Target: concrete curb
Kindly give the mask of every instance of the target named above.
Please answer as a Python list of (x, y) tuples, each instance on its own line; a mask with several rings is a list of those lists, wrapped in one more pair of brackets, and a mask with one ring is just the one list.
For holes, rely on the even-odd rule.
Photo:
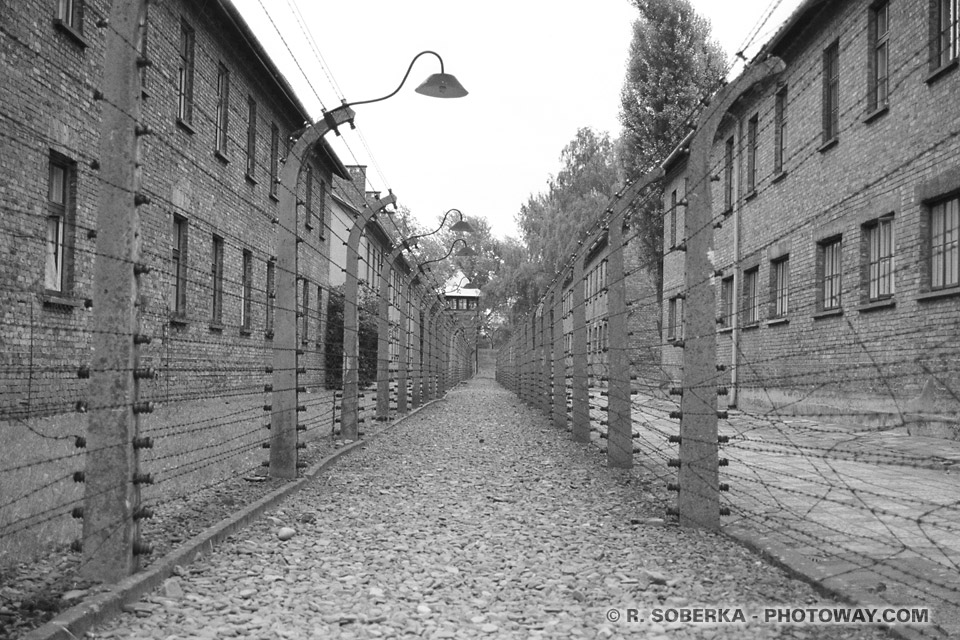
[(342, 457), (368, 444), (426, 408), (444, 399), (446, 396), (430, 401), (395, 420), (370, 437), (347, 445), (310, 467), (301, 478), (283, 485), (254, 503), (204, 531), (160, 559), (147, 570), (129, 577), (73, 607), (60, 613), (50, 621), (22, 636), (22, 640), (76, 640), (93, 627), (121, 613), (124, 606), (158, 587), (173, 574), (175, 566), (185, 567), (201, 556), (207, 555), (226, 538), (244, 527), (288, 496), (301, 489), (334, 464)]
[[(779, 567), (794, 577), (808, 583), (820, 592), (853, 606), (872, 607), (883, 606), (887, 603), (878, 602), (875, 596), (853, 581), (845, 579), (841, 576), (831, 575), (815, 562), (793, 550), (787, 545), (770, 536), (763, 536), (735, 525), (721, 527), (721, 533), (741, 544), (771, 564)], [(918, 640), (950, 637), (935, 623), (921, 629), (902, 625), (881, 627), (890, 635), (905, 640)]]

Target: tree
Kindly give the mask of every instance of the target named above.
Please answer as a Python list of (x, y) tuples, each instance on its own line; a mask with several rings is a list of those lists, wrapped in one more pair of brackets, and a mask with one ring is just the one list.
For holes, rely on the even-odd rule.
[[(620, 119), (623, 129), (618, 152), (618, 164), (623, 180), (636, 179), (662, 162), (690, 130), (685, 126), (693, 120), (702, 100), (716, 91), (727, 71), (725, 55), (719, 45), (712, 40), (709, 21), (696, 14), (688, 0), (632, 0), (641, 14), (635, 22), (626, 75), (621, 95)], [(643, 246), (642, 258), (659, 271), (662, 255), (662, 218), (656, 198), (646, 198), (632, 217), (637, 235)]]
[[(330, 290), (327, 309), (325, 369), (326, 389), (343, 389), (343, 365), (344, 309), (345, 297), (342, 285)], [(361, 292), (358, 307), (359, 339), (359, 365), (358, 382), (361, 389), (377, 379), (377, 357), (379, 308), (377, 297), (366, 292)]]

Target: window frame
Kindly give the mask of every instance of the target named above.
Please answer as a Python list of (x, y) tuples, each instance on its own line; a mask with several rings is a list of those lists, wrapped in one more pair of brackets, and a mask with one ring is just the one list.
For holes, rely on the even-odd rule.
[(212, 296), (211, 305), (211, 324), (215, 326), (220, 326), (223, 322), (223, 274), (225, 247), (224, 238), (216, 234), (213, 234), (211, 248), (211, 292)]
[(278, 200), (279, 151), (280, 137), (279, 127), (274, 121), (271, 125), (271, 141), (270, 145), (269, 178), (269, 196), (274, 200)]
[(770, 319), (783, 319), (789, 315), (790, 307), (789, 301), (790, 277), (789, 254), (771, 260), (770, 278), (771, 286), (771, 296)]
[(173, 301), (171, 312), (174, 317), (181, 318), (186, 317), (187, 292), (189, 222), (187, 218), (178, 214), (173, 214), (171, 263), (172, 285), (171, 296)]
[(275, 303), (276, 291), (276, 264), (275, 260), (271, 259), (266, 262), (265, 289), (265, 326), (264, 331), (267, 338), (273, 337), (274, 332)]
[(828, 145), (839, 138), (840, 85), (839, 40), (835, 40), (823, 50), (823, 66), (822, 73), (823, 79), (822, 114), (822, 141), (824, 145)]
[(221, 158), (226, 159), (229, 136), (229, 105), (230, 83), (230, 71), (221, 61), (218, 65), (217, 88), (217, 99), (215, 121), (215, 151)]
[(725, 141), (724, 154), (724, 212), (732, 211), (735, 199), (734, 192), (734, 171), (735, 149), (735, 140), (732, 135)]
[(177, 122), (183, 124), (192, 129), (193, 123), (195, 70), (195, 41), (196, 37), (195, 30), (185, 19), (181, 17), (180, 26), (179, 63), (177, 81), (178, 94), (177, 111)]
[(759, 324), (761, 317), (760, 308), (759, 265), (743, 270), (743, 305), (742, 309), (743, 317), (743, 326), (746, 327)]
[(864, 257), (864, 290), (866, 302), (876, 302), (892, 298), (895, 293), (895, 240), (894, 218), (893, 214), (888, 214), (863, 225)]
[[(948, 291), (960, 288), (960, 195), (955, 194), (950, 197), (944, 198), (930, 204), (928, 214), (929, 230), (927, 235), (929, 287), (930, 292)], [(943, 219), (941, 225), (943, 231), (938, 233), (937, 216), (939, 212)], [(943, 237), (938, 246), (937, 236)], [(939, 258), (940, 268), (936, 267)]]
[(732, 323), (734, 311), (734, 277), (732, 275), (721, 278), (720, 283), (720, 294), (719, 298), (720, 306), (720, 311), (718, 317), (718, 325), (723, 329), (727, 329), (732, 328)]
[(311, 282), (306, 278), (302, 278), (301, 309), (301, 334), (300, 339), (302, 344), (307, 344), (309, 340), (309, 331), (310, 325), (309, 321), (310, 303), (310, 294)]
[(756, 113), (748, 120), (747, 127), (746, 152), (746, 187), (747, 197), (756, 193), (758, 168), (758, 141), (759, 113)]
[(784, 172), (786, 149), (787, 123), (787, 105), (788, 89), (786, 85), (782, 85), (775, 93), (774, 134), (774, 174), (780, 174)]
[(869, 44), (868, 57), (868, 95), (867, 104), (868, 114), (889, 106), (889, 82), (890, 24), (890, 0), (882, 0), (869, 8), (868, 40)]
[(818, 310), (826, 312), (836, 311), (842, 309), (843, 263), (843, 248), (842, 235), (837, 235), (818, 241)]
[(677, 212), (678, 200), (677, 189), (673, 189), (671, 193), (671, 202), (668, 214), (669, 218), (669, 243), (668, 247), (672, 249), (677, 246)]
[(930, 0), (930, 71), (937, 71), (955, 65), (960, 55), (960, 0)]
[(252, 251), (248, 249), (242, 250), (241, 275), (241, 293), (240, 322), (241, 330), (249, 332), (252, 327), (253, 259)]
[[(73, 284), (73, 250), (76, 221), (77, 166), (74, 160), (51, 150), (48, 161), (43, 275), (44, 291), (49, 294), (68, 296), (72, 294)], [(55, 183), (54, 172), (60, 172), (58, 189)]]
[(257, 120), (257, 103), (252, 96), (248, 96), (248, 120), (246, 149), (245, 178), (251, 182), (256, 183), (255, 177), (256, 165)]

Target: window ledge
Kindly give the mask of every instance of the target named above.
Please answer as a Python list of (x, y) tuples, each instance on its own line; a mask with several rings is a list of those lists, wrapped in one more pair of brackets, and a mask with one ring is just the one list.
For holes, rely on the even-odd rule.
[(831, 149), (839, 144), (839, 137), (836, 136), (826, 141), (818, 148), (818, 152), (823, 153)]
[(866, 114), (863, 118), (863, 122), (866, 124), (872, 123), (874, 121), (885, 115), (889, 112), (889, 107), (888, 103), (883, 105), (879, 106)]
[(951, 71), (957, 68), (960, 63), (960, 59), (954, 58), (953, 60), (931, 71), (925, 79), (926, 84), (932, 84)]
[(208, 325), (210, 331), (217, 333), (222, 333), (225, 327), (224, 325), (216, 322), (212, 322)]
[(722, 212), (721, 213), (724, 217), (728, 217), (732, 215), (733, 213), (733, 207), (731, 204), (730, 206), (726, 206)]
[(771, 319), (766, 322), (766, 326), (770, 327), (774, 326), (787, 325), (789, 324), (789, 318), (785, 317), (775, 318)]
[(309, 231), (313, 230), (314, 227), (313, 226), (310, 222), (305, 222), (304, 226), (307, 231)]
[(892, 298), (881, 299), (873, 301), (860, 305), (856, 310), (861, 313), (882, 309), (891, 308), (895, 307), (896, 303), (894, 299)]
[(771, 179), (771, 183), (775, 183), (779, 182), (785, 178), (786, 178), (787, 174), (786, 170), (781, 170), (775, 174)]
[(755, 321), (748, 324), (744, 324), (741, 328), (741, 330), (746, 331), (757, 329), (761, 326), (760, 321)]
[(187, 133), (192, 135), (195, 134), (194, 128), (187, 122), (183, 120), (179, 117), (176, 117), (176, 125)]
[(748, 201), (752, 200), (757, 197), (758, 193), (758, 192), (755, 188), (753, 189), (752, 189), (744, 195), (744, 201)]
[(248, 173), (245, 173), (245, 180), (252, 185), (256, 185), (257, 181), (252, 174)]
[(88, 47), (88, 44), (80, 32), (71, 26), (67, 24), (60, 18), (55, 18), (53, 21), (55, 28), (63, 32), (79, 46), (84, 49)]
[(227, 165), (231, 162), (221, 150), (218, 149), (214, 151), (214, 157), (222, 163), (222, 164)]
[(836, 308), (818, 312), (813, 314), (813, 319), (815, 320), (825, 318), (834, 317), (838, 317), (843, 315), (843, 308)]
[(239, 331), (239, 335), (243, 337), (249, 337), (253, 334), (252, 333), (251, 329), (247, 328), (240, 328)]
[(268, 340), (272, 340), (274, 337), (274, 332), (272, 331), (268, 331), (264, 333), (264, 339)]
[(47, 291), (39, 295), (40, 299), (44, 307), (59, 309), (68, 311), (74, 308), (83, 308), (87, 306), (87, 300), (83, 298), (79, 298), (58, 292)]
[(188, 324), (188, 320), (185, 314), (173, 313), (169, 318), (169, 324), (177, 326), (184, 326)]
[(732, 333), (734, 327), (726, 326), (719, 329), (718, 329), (717, 333), (720, 334)]
[(960, 296), (960, 286), (959, 286), (931, 291), (917, 295), (916, 300), (921, 302), (936, 299), (949, 297)]
[(279, 198), (277, 194), (278, 193), (270, 193), (269, 195), (269, 199), (275, 202), (279, 202)]

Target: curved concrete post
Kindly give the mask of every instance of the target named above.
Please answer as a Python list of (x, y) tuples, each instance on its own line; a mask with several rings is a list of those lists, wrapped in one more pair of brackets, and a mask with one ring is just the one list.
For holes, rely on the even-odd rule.
[(357, 440), (359, 435), (359, 405), (358, 401), (359, 365), (358, 265), (359, 261), (359, 240), (366, 226), (380, 210), (397, 200), (392, 193), (385, 198), (378, 200), (375, 207), (368, 206), (358, 215), (350, 232), (347, 244), (344, 293), (344, 333), (343, 337), (344, 359), (344, 374), (341, 437), (346, 440)]
[(283, 163), (279, 178), (280, 183), (278, 209), (276, 270), (275, 275), (275, 314), (273, 346), (273, 381), (269, 472), (272, 477), (293, 478), (297, 477), (297, 447), (298, 366), (297, 277), (298, 273), (297, 262), (298, 247), (297, 200), (299, 176), (305, 161), (314, 146), (332, 127), (353, 120), (354, 112), (348, 107), (341, 107), (326, 114), (324, 118), (306, 129), (293, 144)]
[(737, 80), (719, 91), (701, 117), (696, 133), (691, 142), (687, 166), (693, 188), (687, 195), (688, 205), (685, 217), (685, 241), (686, 245), (683, 362), (683, 393), (681, 401), (679, 493), (678, 508), (681, 525), (716, 529), (720, 527), (718, 474), (716, 336), (716, 308), (713, 279), (714, 267), (711, 261), (713, 246), (712, 202), (710, 172), (710, 159), (714, 138), (722, 118), (739, 96), (750, 87), (783, 71), (786, 67), (780, 59), (771, 57), (759, 64), (747, 68)]
[[(387, 259), (383, 261), (379, 275), (380, 281), (378, 300), (378, 339), (377, 362), (377, 391), (376, 420), (383, 421), (389, 419), (390, 401), (390, 364), (389, 359), (390, 337), (390, 326), (389, 311), (391, 306), (389, 297), (390, 275), (395, 269), (395, 263), (403, 249), (402, 243), (392, 249)], [(398, 385), (398, 395), (400, 390)]]

